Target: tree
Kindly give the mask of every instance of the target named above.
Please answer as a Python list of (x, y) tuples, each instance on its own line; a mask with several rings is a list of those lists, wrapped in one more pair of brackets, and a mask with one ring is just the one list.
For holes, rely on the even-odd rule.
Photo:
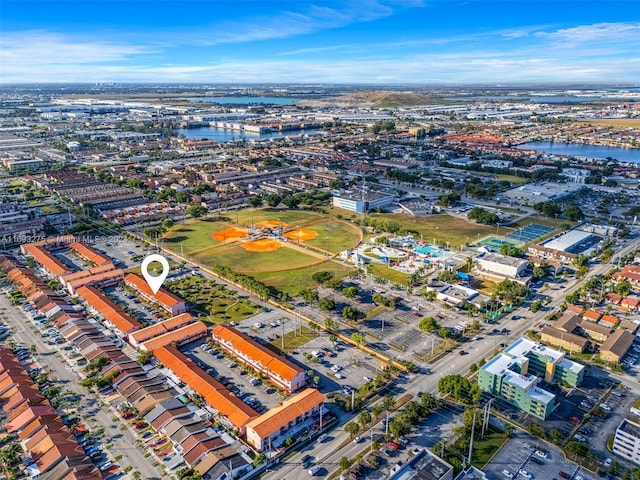
[(344, 428), (346, 432), (350, 434), (351, 437), (353, 437), (358, 433), (360, 428), (358, 424), (352, 421), (345, 424)]
[(530, 307), (532, 313), (537, 313), (535, 312), (539, 311), (542, 306), (542, 301), (538, 299), (534, 300), (536, 301), (533, 301)]
[(471, 403), (471, 384), (468, 379), (458, 374), (454, 374), (452, 375), (448, 375), (440, 378), (438, 382), (438, 392), (442, 394), (449, 394), (456, 400), (467, 403)]
[(351, 335), (351, 340), (358, 344), (362, 345), (364, 343), (365, 339), (364, 334), (363, 334), (360, 332), (353, 332)]
[(265, 200), (268, 206), (273, 208), (278, 206), (281, 203), (282, 199), (280, 195), (276, 194), (269, 194), (265, 196)]
[(318, 308), (325, 311), (330, 311), (334, 310), (336, 306), (335, 301), (327, 297), (323, 297), (319, 299), (318, 304)]
[(345, 306), (342, 311), (342, 316), (347, 320), (352, 321), (356, 321), (361, 317), (361, 313), (356, 307), (350, 306)]
[(478, 223), (490, 225), (494, 225), (498, 223), (500, 219), (498, 215), (485, 209), (481, 207), (473, 207), (466, 217), (471, 220), (474, 220)]
[(565, 217), (572, 221), (576, 221), (581, 220), (584, 216), (584, 215), (581, 209), (576, 205), (571, 204), (566, 207), (563, 213)]
[(395, 401), (394, 399), (391, 395), (387, 394), (383, 399), (382, 405), (385, 410), (388, 411), (395, 405)]
[(185, 213), (190, 216), (194, 218), (200, 218), (204, 216), (208, 213), (208, 209), (205, 207), (201, 205), (197, 204), (193, 204), (186, 208)]
[(499, 249), (499, 253), (503, 255), (519, 258), (523, 256), (523, 251), (519, 248), (515, 246), (508, 244), (502, 244)]
[(625, 278), (616, 284), (614, 288), (615, 292), (623, 296), (627, 296), (631, 293), (632, 289), (632, 287), (628, 279)]
[(351, 465), (352, 463), (350, 459), (348, 457), (344, 456), (340, 458), (339, 463), (341, 469), (344, 470), (348, 469)]
[(362, 427), (366, 427), (371, 421), (372, 419), (371, 414), (367, 411), (365, 410), (360, 413), (358, 417), (358, 421)]
[(308, 289), (303, 289), (299, 291), (298, 295), (305, 301), (309, 303), (318, 300), (319, 295), (317, 290), (313, 289), (310, 289), (306, 288)]
[(256, 456), (251, 464), (255, 467), (257, 467), (261, 465), (266, 461), (266, 456), (263, 454), (261, 453), (257, 455)]
[(351, 287), (347, 287), (342, 290), (342, 295), (348, 298), (353, 298), (357, 297), (358, 293), (358, 289), (353, 286), (349, 286)]
[(179, 480), (201, 480), (202, 478), (201, 474), (191, 467), (186, 467), (177, 471), (176, 473)]
[(249, 206), (253, 208), (257, 208), (261, 206), (262, 204), (262, 198), (256, 195), (252, 195), (254, 196), (249, 197), (246, 202)]
[(511, 280), (506, 279), (498, 283), (494, 291), (495, 297), (502, 300), (507, 303), (511, 304), (522, 300), (527, 295), (528, 291), (527, 287)]
[(316, 282), (320, 284), (324, 284), (328, 281), (332, 279), (334, 276), (331, 272), (325, 271), (318, 271), (320, 272), (316, 272), (312, 275), (312, 279)]
[(429, 316), (430, 317), (425, 317), (420, 320), (418, 326), (419, 329), (428, 333), (432, 333), (437, 331), (441, 327), (438, 323), (433, 317)]
[(145, 350), (141, 350), (136, 360), (137, 363), (141, 365), (145, 365), (149, 363), (153, 357), (153, 355), (151, 351)]

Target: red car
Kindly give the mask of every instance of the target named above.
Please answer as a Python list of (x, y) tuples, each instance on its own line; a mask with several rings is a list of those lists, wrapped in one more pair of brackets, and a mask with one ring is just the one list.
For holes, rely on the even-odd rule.
[(563, 471), (560, 471), (559, 474), (560, 477), (566, 479), (570, 479), (571, 477), (571, 475)]
[(400, 448), (400, 444), (392, 440), (391, 439), (388, 443), (388, 444), (392, 449), (396, 450)]
[(569, 421), (575, 424), (580, 424), (581, 422), (582, 421), (578, 418), (574, 416), (570, 416), (569, 419)]
[(134, 426), (136, 429), (140, 429), (146, 426), (146, 422), (144, 421), (139, 421), (134, 424)]
[(412, 314), (413, 316), (420, 317), (420, 313), (416, 312), (412, 312)]

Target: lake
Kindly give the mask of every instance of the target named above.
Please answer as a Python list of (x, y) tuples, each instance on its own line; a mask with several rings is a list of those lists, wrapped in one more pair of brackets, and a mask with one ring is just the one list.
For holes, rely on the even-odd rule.
[(284, 105), (291, 104), (302, 100), (301, 98), (279, 97), (255, 97), (243, 96), (241, 97), (207, 97), (189, 98), (189, 102), (224, 104), (241, 104), (246, 105), (261, 104)]
[(179, 135), (183, 135), (188, 139), (205, 139), (214, 140), (220, 142), (227, 142), (242, 139), (253, 140), (251, 139), (259, 140), (271, 138), (280, 138), (288, 136), (293, 136), (311, 132), (314, 130), (290, 130), (283, 132), (279, 131), (259, 134), (261, 133), (227, 129), (212, 127), (199, 127), (188, 129), (178, 129), (177, 132)]
[(582, 157), (592, 159), (604, 159), (610, 157), (622, 162), (640, 163), (640, 149), (632, 149), (595, 145), (588, 145), (553, 142), (529, 142), (517, 146), (517, 149), (534, 150), (551, 154), (560, 154), (570, 156)]

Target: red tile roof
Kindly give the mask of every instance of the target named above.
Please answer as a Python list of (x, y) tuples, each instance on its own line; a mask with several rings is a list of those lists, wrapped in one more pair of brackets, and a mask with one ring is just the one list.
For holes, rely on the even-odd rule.
[(150, 339), (184, 326), (195, 321), (194, 317), (188, 313), (183, 313), (176, 316), (141, 329), (132, 333), (129, 337), (130, 341), (132, 340), (138, 343), (144, 342)]
[(69, 248), (74, 250), (81, 256), (87, 260), (97, 265), (103, 265), (111, 262), (110, 258), (100, 254), (92, 248), (84, 244), (77, 242), (73, 242), (68, 245)]
[(59, 260), (56, 257), (43, 247), (35, 244), (24, 244), (23, 249), (52, 274), (57, 276), (71, 272), (74, 270), (67, 266)]
[(190, 324), (143, 342), (140, 346), (140, 348), (152, 352), (163, 346), (168, 345), (174, 342), (180, 345), (184, 344), (187, 340), (192, 341), (207, 335), (207, 327), (203, 322), (197, 321)]
[(130, 273), (125, 276), (124, 280), (126, 284), (141, 292), (147, 296), (153, 299), (160, 304), (170, 309), (172, 307), (185, 301), (183, 299), (162, 288), (161, 287), (155, 295), (147, 283), (146, 280), (138, 275)]
[(292, 421), (321, 404), (325, 401), (324, 397), (318, 390), (311, 388), (307, 388), (293, 397), (288, 399), (272, 408), (267, 412), (250, 422), (246, 426), (247, 430), (251, 429), (261, 438), (267, 438)]
[(260, 344), (245, 334), (240, 332), (234, 328), (223, 325), (218, 325), (212, 329), (212, 336), (215, 341), (218, 338), (232, 344), (234, 349), (239, 351), (246, 355), (254, 361), (261, 364), (263, 368), (268, 369), (287, 381), (291, 381), (304, 370), (299, 367), (288, 360), (279, 356), (264, 346)]
[(223, 415), (228, 418), (231, 423), (238, 428), (242, 428), (247, 422), (258, 416), (256, 412), (235, 396), (229, 390), (199, 367), (193, 361), (171, 346), (164, 346), (154, 351), (154, 356), (197, 393), (210, 405)]
[(140, 323), (124, 311), (108, 297), (92, 286), (83, 286), (77, 289), (77, 294), (81, 296), (88, 304), (99, 312), (104, 318), (110, 322), (123, 333), (127, 334), (142, 327)]

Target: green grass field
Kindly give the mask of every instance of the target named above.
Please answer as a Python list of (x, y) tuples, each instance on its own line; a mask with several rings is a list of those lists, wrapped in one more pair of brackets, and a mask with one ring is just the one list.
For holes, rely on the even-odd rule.
[(209, 250), (203, 255), (194, 255), (198, 260), (208, 265), (217, 264), (229, 267), (235, 271), (251, 274), (253, 273), (285, 269), (294, 269), (307, 266), (321, 260), (301, 252), (284, 246), (276, 250), (268, 252), (249, 252), (239, 245), (234, 245), (218, 249), (214, 252)]
[(186, 254), (219, 244), (221, 243), (213, 240), (212, 235), (216, 232), (229, 228), (221, 223), (207, 219), (175, 227), (169, 233), (165, 238), (165, 242), (170, 249), (180, 252), (182, 248)]
[(315, 224), (305, 228), (318, 232), (316, 238), (304, 241), (303, 244), (308, 244), (330, 252), (335, 254), (354, 247), (360, 242), (360, 231), (358, 227), (346, 224), (337, 220), (328, 220), (323, 223)]
[[(291, 331), (286, 333), (282, 338), (278, 338), (269, 343), (274, 348), (278, 353), (286, 353), (290, 350), (296, 349), (307, 343), (317, 337), (317, 333), (306, 326), (302, 326), (296, 331)], [(284, 340), (284, 349), (282, 349), (283, 338)]]
[(377, 277), (384, 278), (391, 281), (395, 283), (404, 285), (408, 284), (409, 276), (408, 274), (399, 271), (388, 267), (382, 264), (378, 263), (372, 263), (367, 265), (367, 269), (368, 273)]
[(512, 184), (516, 184), (518, 185), (530, 182), (531, 180), (527, 178), (515, 176), (516, 175), (498, 175), (496, 179), (498, 181), (508, 181), (512, 183)]
[(310, 277), (315, 273), (319, 271), (328, 271), (334, 274), (334, 277), (341, 278), (349, 274), (349, 269), (343, 265), (331, 261), (327, 261), (319, 264), (303, 268), (278, 272), (266, 272), (251, 274), (255, 279), (282, 292), (285, 292), (292, 296), (297, 295), (300, 290), (307, 288), (317, 288), (317, 283)]
[[(477, 224), (472, 222), (445, 214), (441, 214), (419, 217), (414, 217), (401, 214), (370, 214), (371, 218), (381, 216), (398, 223), (402, 229), (412, 233), (419, 238), (422, 234), (424, 240), (430, 243), (445, 244), (449, 243), (450, 247), (460, 247), (468, 241), (471, 242), (478, 238), (492, 233), (496, 233), (496, 227)], [(500, 233), (506, 233), (508, 230), (500, 228)]]

